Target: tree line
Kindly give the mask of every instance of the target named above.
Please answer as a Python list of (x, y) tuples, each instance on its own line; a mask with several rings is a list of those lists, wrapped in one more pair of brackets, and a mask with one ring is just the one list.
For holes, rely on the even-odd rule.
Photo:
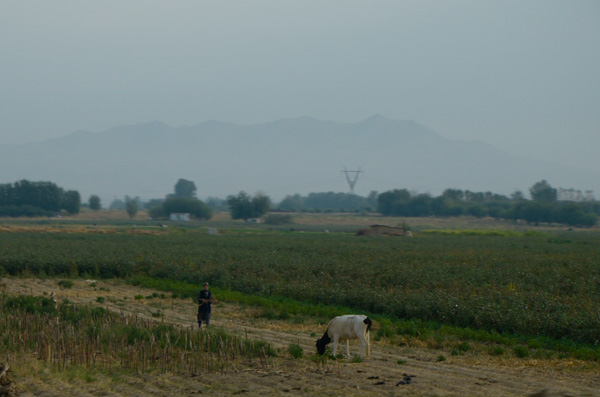
[[(111, 204), (110, 209), (126, 210), (132, 219), (140, 208), (148, 210), (149, 216), (155, 219), (167, 218), (171, 213), (187, 213), (196, 219), (210, 219), (214, 211), (230, 211), (232, 219), (260, 218), (273, 211), (287, 213), (304, 212), (376, 212), (386, 216), (411, 217), (439, 216), (443, 217), (460, 216), (489, 217), (513, 220), (523, 220), (534, 225), (541, 222), (583, 226), (592, 226), (597, 224), (600, 213), (600, 203), (594, 200), (591, 192), (582, 193), (571, 189), (555, 189), (545, 180), (537, 182), (529, 189), (531, 200), (518, 190), (509, 197), (491, 192), (476, 192), (458, 189), (447, 189), (438, 197), (425, 193), (417, 193), (404, 189), (396, 189), (380, 193), (373, 191), (366, 197), (348, 193), (311, 193), (306, 196), (296, 194), (287, 196), (275, 206), (269, 197), (261, 193), (253, 196), (241, 191), (236, 195), (230, 195), (226, 199), (210, 198), (204, 202), (196, 197), (197, 189), (193, 181), (179, 179), (174, 187), (174, 192), (161, 199), (154, 199), (142, 204), (140, 197), (116, 200)], [(0, 216), (50, 216), (63, 211), (70, 214), (79, 214), (81, 203), (78, 191), (67, 191), (50, 182), (32, 182), (23, 180), (12, 184), (0, 184)], [(96, 211), (101, 208), (99, 196), (93, 194), (84, 205)], [(289, 222), (289, 218), (271, 214), (273, 222)]]
[(465, 215), (477, 217), (488, 217), (513, 220), (523, 220), (530, 224), (549, 223), (561, 223), (569, 225), (592, 226), (597, 223), (600, 212), (600, 203), (594, 200), (574, 201), (568, 201), (558, 200), (557, 189), (553, 188), (547, 181), (543, 180), (536, 183), (529, 189), (531, 200), (527, 200), (521, 192), (516, 192), (510, 197), (489, 192), (472, 192), (468, 190), (452, 189), (446, 189), (439, 197), (433, 197), (427, 194), (413, 194), (405, 189), (398, 189), (382, 193), (377, 198), (377, 212), (387, 216), (402, 216), (411, 217), (434, 216), (458, 216)]
[(54, 183), (50, 182), (33, 182), (26, 180), (22, 180), (14, 183), (0, 184), (0, 216), (8, 216), (12, 217), (27, 216), (50, 216), (58, 214), (64, 211), (69, 214), (77, 214), (80, 210), (81, 201), (79, 192), (72, 190), (65, 190)]
[(286, 196), (278, 205), (277, 209), (281, 211), (298, 212), (371, 212), (375, 210), (377, 206), (377, 192), (372, 191), (366, 198), (352, 193), (337, 193), (333, 192), (317, 193), (310, 193), (306, 196), (302, 196), (298, 194)]

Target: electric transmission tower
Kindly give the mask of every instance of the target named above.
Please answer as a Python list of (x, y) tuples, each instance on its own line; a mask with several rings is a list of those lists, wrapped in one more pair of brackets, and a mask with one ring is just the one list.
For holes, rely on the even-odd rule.
[(345, 166), (343, 171), (342, 171), (345, 175), (348, 184), (350, 188), (350, 193), (354, 194), (354, 187), (358, 179), (359, 175), (362, 171), (360, 169), (353, 171), (346, 170)]

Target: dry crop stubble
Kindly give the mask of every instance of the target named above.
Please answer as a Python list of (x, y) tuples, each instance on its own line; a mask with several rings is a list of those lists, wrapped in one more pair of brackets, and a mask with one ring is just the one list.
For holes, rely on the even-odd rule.
[[(408, 346), (397, 346), (384, 338), (379, 341), (372, 340), (372, 358), (361, 363), (354, 363), (349, 360), (329, 361), (319, 366), (309, 358), (313, 354), (315, 335), (324, 331), (324, 325), (309, 321), (300, 325), (257, 317), (256, 309), (221, 302), (213, 311), (214, 325), (232, 333), (271, 342), (280, 352), (279, 356), (262, 360), (248, 361), (215, 373), (200, 373), (196, 376), (184, 376), (174, 373), (125, 373), (109, 375), (105, 373), (62, 373), (45, 365), (33, 357), (26, 357), (13, 365), (14, 376), (25, 396), (43, 391), (47, 395), (66, 396), (103, 394), (109, 396), (144, 395), (192, 395), (201, 391), (213, 395), (227, 395), (237, 393), (252, 395), (394, 395), (501, 396), (521, 396), (547, 389), (576, 396), (596, 396), (600, 387), (599, 370), (597, 364), (568, 360), (519, 359), (478, 355), (451, 356), (449, 351), (441, 351), (448, 359), (443, 362), (436, 362), (440, 351), (421, 346), (416, 341)], [(162, 317), (158, 320), (152, 317), (154, 299), (134, 299), (135, 295), (151, 296), (154, 291), (131, 286), (117, 281), (97, 281), (95, 288), (81, 280), (75, 280), (72, 288), (57, 291), (59, 299), (68, 299), (76, 304), (98, 306), (119, 312), (136, 313), (149, 321), (160, 321), (185, 327), (193, 325), (195, 318), (195, 306), (188, 300), (160, 300)], [(3, 279), (8, 294), (42, 295), (57, 289), (56, 280), (18, 279)], [(291, 343), (297, 343), (304, 349), (306, 358), (294, 359), (285, 354), (284, 349)], [(396, 385), (406, 372), (416, 376), (410, 385)], [(103, 304), (96, 302), (99, 294), (106, 298)]]

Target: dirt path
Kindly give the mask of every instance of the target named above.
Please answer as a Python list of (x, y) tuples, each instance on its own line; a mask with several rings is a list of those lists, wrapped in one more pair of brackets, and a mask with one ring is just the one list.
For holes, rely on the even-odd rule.
[[(546, 360), (498, 358), (483, 354), (451, 356), (449, 352), (420, 347), (400, 347), (381, 341), (375, 341), (371, 337), (371, 358), (361, 363), (352, 363), (348, 360), (331, 361), (325, 366), (318, 366), (309, 359), (294, 359), (282, 353), (265, 367), (251, 362), (225, 373), (202, 375), (195, 377), (167, 374), (156, 377), (145, 375), (120, 378), (118, 382), (99, 376), (92, 383), (42, 374), (22, 374), (17, 380), (24, 396), (118, 396), (141, 395), (154, 396), (195, 395), (202, 394), (214, 396), (239, 394), (246, 395), (391, 396), (482, 396), (490, 397), (526, 396), (546, 390), (545, 396), (600, 396), (600, 372), (595, 364), (592, 370), (589, 365), (568, 360)], [(56, 280), (19, 279), (3, 279), (0, 283), (0, 293), (39, 295), (56, 291), (59, 299), (67, 299), (78, 304), (94, 304), (113, 310), (129, 312), (150, 318), (159, 310), (164, 321), (186, 327), (195, 327), (195, 306), (188, 300), (154, 299), (135, 299), (136, 295), (148, 296), (154, 291), (130, 286), (117, 281), (97, 282), (94, 288), (84, 281), (76, 281), (71, 289), (58, 289)], [(215, 307), (211, 326), (224, 328), (228, 332), (268, 341), (275, 347), (285, 349), (291, 343), (300, 343), (307, 357), (314, 352), (315, 334), (321, 335), (326, 327), (316, 324), (297, 324), (259, 319), (254, 316), (256, 309), (221, 303)], [(404, 385), (398, 383), (405, 374), (413, 376), (413, 383)], [(350, 344), (351, 353), (358, 351), (358, 344)], [(99, 295), (105, 298), (104, 304), (96, 302)], [(438, 362), (440, 353), (446, 357), (446, 361)]]

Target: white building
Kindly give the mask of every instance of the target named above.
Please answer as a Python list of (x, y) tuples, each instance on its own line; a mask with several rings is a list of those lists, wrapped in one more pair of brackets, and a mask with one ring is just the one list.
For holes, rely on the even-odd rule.
[(190, 221), (190, 214), (188, 213), (171, 213), (169, 217), (170, 220), (173, 221)]

